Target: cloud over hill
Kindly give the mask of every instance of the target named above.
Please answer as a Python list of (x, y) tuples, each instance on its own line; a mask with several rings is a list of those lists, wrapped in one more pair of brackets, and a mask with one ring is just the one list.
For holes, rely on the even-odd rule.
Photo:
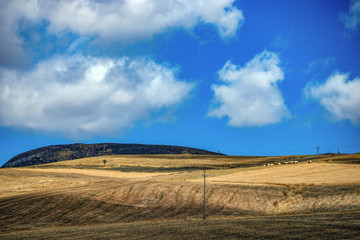
[(37, 67), (29, 71), (21, 72), (0, 69), (0, 124), (3, 125), (49, 132), (59, 132), (75, 138), (81, 136), (110, 134), (116, 131), (121, 131), (132, 126), (133, 123), (151, 116), (152, 112), (156, 113), (160, 111), (175, 106), (185, 99), (192, 88), (192, 84), (177, 79), (175, 75), (176, 69), (172, 69), (144, 58), (130, 59), (125, 57), (116, 59), (75, 56), (67, 58), (53, 58), (39, 63)]

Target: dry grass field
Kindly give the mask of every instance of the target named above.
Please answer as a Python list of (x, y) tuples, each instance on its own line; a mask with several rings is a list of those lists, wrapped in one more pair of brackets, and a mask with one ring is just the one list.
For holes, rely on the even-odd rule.
[[(31, 238), (54, 239), (172, 239), (264, 238), (293, 239), (323, 238), (332, 239), (346, 238), (355, 239), (360, 237), (360, 154), (344, 155), (291, 156), (271, 157), (202, 156), (186, 155), (143, 155), (94, 157), (29, 167), (0, 169), (0, 239), (22, 239)], [(207, 221), (202, 221), (203, 207), (203, 169), (206, 169), (206, 206)], [(298, 160), (298, 164), (276, 164)]]

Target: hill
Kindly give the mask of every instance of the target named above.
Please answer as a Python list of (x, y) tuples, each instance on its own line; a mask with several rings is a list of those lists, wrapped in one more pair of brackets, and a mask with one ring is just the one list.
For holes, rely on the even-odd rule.
[(136, 155), (151, 154), (183, 154), (206, 155), (221, 155), (221, 154), (200, 149), (186, 147), (180, 146), (158, 145), (132, 144), (103, 143), (97, 144), (89, 144), (75, 143), (77, 144), (59, 145), (53, 145), (39, 148), (22, 153), (14, 157), (4, 164), (2, 168), (14, 167), (29, 166), (76, 159), (88, 157), (108, 155), (131, 155), (138, 154)]
[[(153, 155), (112, 155), (93, 157), (26, 167), (0, 169), (0, 239), (7, 239), (168, 239), (233, 239), (237, 238), (316, 239), (356, 239), (360, 237), (360, 164), (360, 154), (336, 155), (257, 157), (208, 155), (169, 154)], [(204, 188), (203, 169), (207, 169), (206, 174), (206, 221), (202, 221), (203, 211)], [(290, 160), (298, 164), (284, 164)], [(107, 163), (103, 164), (105, 158)]]

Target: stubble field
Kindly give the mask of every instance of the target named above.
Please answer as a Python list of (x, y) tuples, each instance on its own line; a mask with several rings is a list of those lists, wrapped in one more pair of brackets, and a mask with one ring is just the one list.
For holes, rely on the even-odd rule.
[[(360, 238), (360, 154), (344, 155), (261, 157), (196, 156), (188, 155), (106, 156), (75, 160), (22, 168), (0, 169), (0, 238), (5, 239), (22, 239), (26, 238), (99, 239), (175, 239), (192, 238), (196, 239), (235, 238), (261, 238), (268, 237), (284, 239), (295, 238), (329, 238)], [(203, 214), (203, 169), (206, 169), (206, 221), (202, 220)], [(275, 164), (297, 160), (298, 164)]]

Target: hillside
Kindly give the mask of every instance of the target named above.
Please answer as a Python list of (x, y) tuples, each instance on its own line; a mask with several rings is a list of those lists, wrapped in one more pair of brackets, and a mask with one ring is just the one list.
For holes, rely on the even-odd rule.
[(95, 156), (112, 155), (116, 155), (149, 154), (185, 154), (208, 155), (221, 155), (218, 153), (212, 152), (200, 149), (178, 146), (160, 145), (130, 144), (104, 143), (96, 144), (86, 144), (76, 143), (78, 144), (56, 145), (48, 146), (28, 151), (20, 154), (14, 157), (4, 164), (2, 168), (26, 166), (36, 165), (49, 163)]
[[(170, 239), (176, 234), (178, 240), (185, 234), (190, 239), (196, 239), (199, 230), (205, 234), (203, 239), (220, 238), (236, 238), (249, 236), (269, 238), (286, 239), (295, 233), (299, 240), (306, 234), (309, 238), (321, 235), (323, 239), (354, 238), (360, 235), (360, 174), (360, 154), (303, 156), (257, 157), (206, 155), (155, 155), (111, 155), (86, 158), (26, 167), (0, 169), (0, 239), (21, 239), (25, 236), (41, 239), (114, 239), (118, 238), (131, 239)], [(204, 189), (202, 173), (206, 168), (206, 222), (202, 222)], [(290, 160), (296, 160), (299, 164), (279, 164)], [(256, 224), (256, 229), (251, 228), (252, 222)], [(116, 227), (122, 231), (113, 231)]]

